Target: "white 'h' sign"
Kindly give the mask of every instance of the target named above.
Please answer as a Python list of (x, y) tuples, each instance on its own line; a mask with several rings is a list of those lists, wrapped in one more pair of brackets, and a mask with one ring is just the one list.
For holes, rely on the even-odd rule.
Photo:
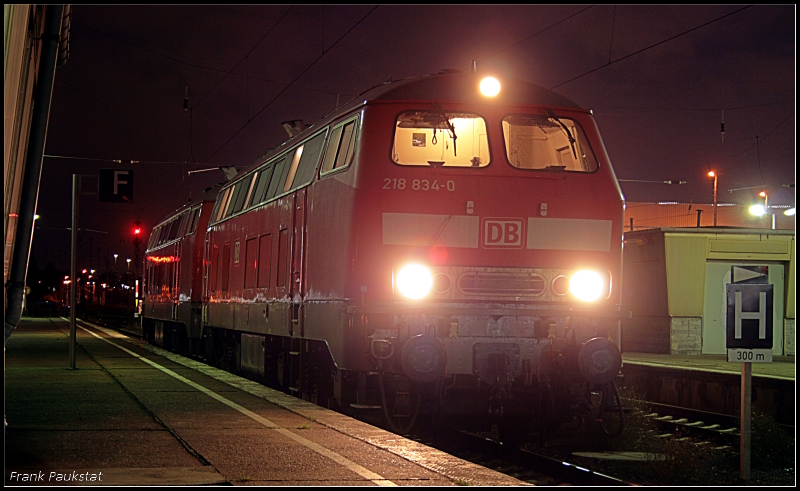
[(742, 339), (742, 319), (758, 319), (759, 323), (759, 339), (766, 339), (766, 318), (767, 314), (766, 301), (766, 292), (759, 292), (759, 308), (758, 312), (742, 312), (742, 291), (735, 291), (735, 316), (734, 335), (736, 339)]

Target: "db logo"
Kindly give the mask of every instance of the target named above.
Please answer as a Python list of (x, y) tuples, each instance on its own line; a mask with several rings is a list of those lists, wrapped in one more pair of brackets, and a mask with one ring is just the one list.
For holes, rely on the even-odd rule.
[(483, 221), (483, 248), (523, 248), (523, 241), (524, 221), (519, 218), (485, 218)]

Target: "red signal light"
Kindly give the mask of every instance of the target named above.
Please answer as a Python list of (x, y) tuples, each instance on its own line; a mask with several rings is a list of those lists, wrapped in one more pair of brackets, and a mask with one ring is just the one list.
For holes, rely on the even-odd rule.
[(134, 234), (138, 234), (136, 235), (140, 234), (140, 228), (135, 228), (134, 230)]

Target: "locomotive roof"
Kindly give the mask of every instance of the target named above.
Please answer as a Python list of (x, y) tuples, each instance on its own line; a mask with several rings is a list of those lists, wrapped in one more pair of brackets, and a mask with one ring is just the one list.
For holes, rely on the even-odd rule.
[(409, 101), (466, 102), (480, 104), (498, 104), (578, 108), (583, 108), (570, 99), (546, 88), (517, 79), (496, 76), (503, 87), (497, 96), (490, 98), (482, 96), (478, 89), (481, 80), (490, 75), (486, 73), (471, 72), (460, 72), (453, 70), (445, 70), (439, 73), (386, 82), (365, 91), (314, 123), (298, 134), (270, 150), (250, 164), (233, 179), (235, 181), (257, 166), (307, 137), (338, 118), (370, 102)]
[(581, 108), (575, 102), (555, 92), (540, 86), (516, 79), (497, 76), (501, 83), (502, 89), (498, 95), (490, 99), (479, 94), (478, 88), (480, 81), (489, 74), (470, 72), (456, 73), (448, 72), (438, 74), (409, 78), (394, 82), (383, 84), (367, 91), (358, 97), (358, 101), (401, 100), (471, 101), (485, 103), (537, 105)]
[(156, 224), (153, 228), (167, 221), (189, 209), (203, 202), (216, 200), (216, 198), (221, 188), (226, 183), (219, 183), (206, 189), (200, 197), (190, 199), (160, 220)]

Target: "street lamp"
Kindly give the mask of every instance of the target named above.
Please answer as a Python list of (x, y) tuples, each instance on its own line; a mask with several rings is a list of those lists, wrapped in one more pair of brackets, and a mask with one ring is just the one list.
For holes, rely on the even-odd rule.
[(708, 174), (709, 176), (714, 178), (714, 202), (713, 206), (714, 208), (714, 213), (713, 226), (716, 227), (717, 225), (717, 176), (714, 171), (709, 171)]
[(128, 258), (126, 259), (127, 265), (127, 266), (128, 272), (130, 268), (130, 264), (131, 260), (132, 259)]
[(116, 252), (114, 255), (113, 253), (113, 255), (115, 262), (115, 269), (116, 267), (118, 255)]
[(776, 220), (775, 213), (769, 213), (768, 208), (768, 197), (766, 191), (760, 191), (759, 196), (764, 198), (764, 204), (756, 204), (750, 207), (749, 211), (752, 214), (760, 217), (765, 215), (771, 215), (771, 226), (772, 230), (776, 230)]

